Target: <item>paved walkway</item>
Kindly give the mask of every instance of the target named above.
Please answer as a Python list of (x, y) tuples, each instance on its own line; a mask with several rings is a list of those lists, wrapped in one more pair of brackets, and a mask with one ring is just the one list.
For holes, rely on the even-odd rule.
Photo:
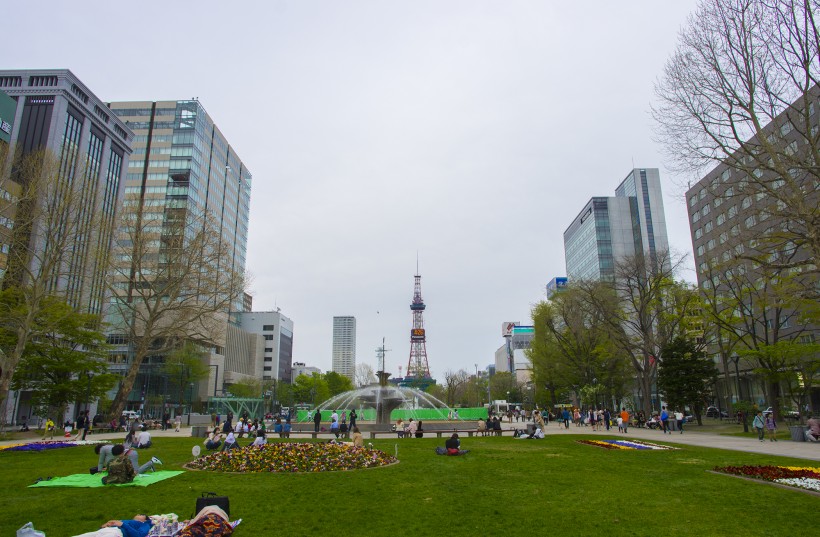
[[(816, 461), (820, 461), (820, 443), (796, 442), (784, 438), (776, 442), (765, 441), (761, 443), (755, 438), (722, 435), (698, 431), (696, 425), (691, 426), (682, 433), (674, 432), (665, 435), (657, 430), (630, 428), (628, 434), (619, 433), (616, 426), (609, 431), (603, 430), (594, 432), (588, 427), (577, 427), (573, 424), (567, 429), (553, 421), (547, 426), (546, 437), (561, 435), (589, 435), (604, 438), (629, 438), (657, 442), (663, 442), (763, 454), (784, 456)], [(190, 437), (190, 428), (184, 427), (178, 433), (172, 429), (165, 431), (156, 430), (151, 432), (153, 437)], [(104, 433), (88, 435), (87, 440), (122, 440), (125, 433)], [(40, 440), (40, 436), (22, 440), (0, 441), (0, 445), (4, 445)], [(504, 421), (503, 429), (525, 428), (526, 424), (522, 422), (511, 423)], [(292, 433), (291, 438), (310, 438), (310, 433)], [(466, 429), (472, 426), (472, 421), (457, 425), (459, 429)], [(322, 439), (331, 439), (333, 435), (326, 433), (321, 433), (317, 436)], [(55, 440), (63, 438), (55, 435)], [(780, 431), (779, 435), (784, 435), (784, 431)]]
[[(664, 435), (662, 431), (630, 427), (627, 434), (619, 433), (617, 427), (613, 427), (610, 431), (602, 430), (593, 433), (590, 427), (577, 427), (571, 423), (568, 430), (554, 422), (547, 426), (546, 436), (557, 435), (578, 434), (599, 435), (603, 438), (617, 438), (622, 437), (648, 441), (673, 443), (755, 453), (785, 456), (820, 461), (820, 442), (815, 443), (807, 442), (794, 442), (787, 437), (775, 442), (767, 440), (760, 442), (756, 438), (722, 435), (698, 431), (695, 424), (684, 428), (684, 433), (674, 432)], [(784, 430), (779, 431), (780, 436), (788, 435), (788, 428), (784, 434)]]

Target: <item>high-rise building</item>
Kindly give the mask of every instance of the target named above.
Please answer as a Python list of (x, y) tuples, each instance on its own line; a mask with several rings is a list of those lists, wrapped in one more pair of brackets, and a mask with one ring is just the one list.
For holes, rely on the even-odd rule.
[(356, 356), (356, 320), (354, 316), (333, 316), (333, 323), (332, 371), (349, 378), (353, 381), (355, 380)]
[[(103, 313), (106, 289), (105, 282), (109, 247), (118, 206), (123, 190), (123, 177), (126, 171), (133, 134), (125, 124), (116, 117), (98, 97), (68, 69), (51, 70), (0, 70), (0, 90), (16, 102), (14, 117), (3, 117), (0, 125), (1, 137), (9, 140), (9, 149), (23, 155), (45, 150), (56, 158), (58, 171), (55, 179), (72, 185), (82, 198), (72, 218), (77, 219), (71, 226), (71, 251), (62, 257), (61, 270), (49, 282), (51, 289), (61, 295), (76, 309), (96, 314)], [(29, 229), (27, 238), (18, 237), (13, 243), (33, 251), (41, 251), (47, 238), (35, 236)], [(1, 223), (8, 229), (14, 228), (15, 215), (3, 209)], [(4, 189), (2, 201), (9, 202), (15, 197), (10, 191), (14, 185)], [(9, 254), (9, 245), (6, 241), (2, 246), (3, 254)], [(25, 259), (24, 255), (14, 255), (12, 251), (8, 259)], [(12, 266), (8, 269), (15, 272), (8, 277), (21, 277)], [(4, 115), (9, 113), (10, 107), (3, 107)]]
[[(747, 140), (736, 152), (710, 171), (686, 192), (690, 227), (697, 278), (705, 306), (718, 321), (705, 322), (706, 348), (722, 373), (715, 383), (715, 397), (725, 409), (735, 400), (748, 400), (773, 404), (775, 399), (811, 402), (814, 409), (820, 408), (820, 387), (803, 390), (804, 382), (816, 370), (817, 354), (807, 350), (800, 359), (786, 359), (789, 350), (780, 350), (763, 359), (743, 355), (794, 343), (811, 345), (820, 340), (820, 327), (816, 322), (818, 281), (817, 262), (813, 254), (812, 241), (817, 231), (817, 209), (820, 199), (817, 176), (817, 133), (820, 128), (820, 89), (816, 86), (795, 101), (763, 128), (762, 135)], [(783, 379), (778, 383), (760, 382), (765, 377)], [(795, 374), (790, 382), (786, 380), (790, 371)], [(779, 388), (769, 393), (769, 384)]]
[[(136, 221), (132, 229), (142, 229), (146, 237), (136, 260), (124, 254), (124, 263), (132, 263), (131, 274), (136, 274), (137, 262), (142, 275), (161, 271), (166, 249), (183, 243), (189, 231), (207, 225), (217, 236), (224, 251), (208, 265), (215, 274), (243, 274), (245, 268), (252, 175), (197, 99), (176, 101), (109, 102), (110, 111), (134, 132), (133, 151), (127, 165), (123, 204), (135, 208)], [(229, 307), (213, 315), (212, 325), (224, 328), (209, 329), (206, 361), (214, 376), (200, 383), (191, 398), (203, 397), (237, 382), (262, 378), (264, 370), (262, 359), (264, 344), (261, 336), (240, 329), (240, 316), (247, 302), (245, 293), (238, 290), (225, 295), (234, 297)], [(130, 405), (151, 396), (167, 394), (167, 382), (160, 373), (164, 357), (159, 352), (143, 362), (129, 397)], [(110, 359), (114, 372), (129, 368), (129, 338), (122, 333), (111, 333), (108, 341), (114, 345)], [(117, 282), (127, 292), (146, 283), (134, 280)], [(112, 317), (110, 325), (120, 332), (129, 323)], [(129, 270), (119, 270), (115, 278), (128, 279)], [(124, 235), (118, 238), (126, 247), (132, 237)], [(205, 289), (202, 296), (207, 297), (211, 289)]]
[[(245, 270), (252, 176), (198, 100), (160, 101), (113, 102), (109, 104), (112, 112), (134, 131), (133, 152), (129, 160), (125, 186), (126, 197), (132, 195), (138, 199), (145, 211), (169, 214), (171, 209), (184, 209), (187, 218), (196, 218), (206, 213), (214, 220), (214, 226), (220, 234), (224, 244), (231, 245), (231, 251), (219, 262), (225, 269), (241, 273)], [(230, 312), (241, 312), (244, 308), (244, 293), (238, 293)]]
[(564, 239), (567, 275), (569, 281), (582, 279), (603, 280), (613, 280), (615, 276), (615, 266), (618, 261), (627, 257), (643, 254), (653, 258), (669, 249), (658, 169), (632, 169), (617, 188), (615, 197), (593, 197), (564, 232)]

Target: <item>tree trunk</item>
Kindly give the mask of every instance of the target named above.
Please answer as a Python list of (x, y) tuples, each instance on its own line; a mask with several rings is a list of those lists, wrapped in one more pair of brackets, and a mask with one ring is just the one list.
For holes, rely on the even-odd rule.
[(129, 396), (132, 390), (142, 362), (146, 354), (146, 350), (135, 350), (133, 359), (129, 367), (127, 375), (123, 379), (116, 395), (111, 404), (109, 412), (109, 419), (118, 419), (125, 408)]

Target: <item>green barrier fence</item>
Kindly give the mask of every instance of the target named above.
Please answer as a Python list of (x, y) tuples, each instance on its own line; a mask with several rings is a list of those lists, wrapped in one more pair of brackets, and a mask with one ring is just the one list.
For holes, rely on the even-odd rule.
[[(424, 408), (422, 409), (396, 409), (391, 412), (390, 421), (395, 422), (400, 418), (406, 421), (412, 418), (415, 420), (448, 421), (448, 412), (453, 412), (448, 409), (432, 409)], [(468, 421), (482, 419), (486, 419), (488, 415), (488, 409), (483, 407), (477, 407), (473, 408), (458, 408), (458, 421)], [(375, 421), (376, 417), (376, 413), (375, 409), (356, 409), (358, 420), (362, 422), (369, 421)], [(307, 422), (312, 420), (312, 411), (300, 410), (297, 413), (297, 422)], [(329, 421), (332, 409), (323, 409), (322, 414), (323, 422)], [(349, 409), (335, 409), (339, 415), (346, 410), (349, 414)]]

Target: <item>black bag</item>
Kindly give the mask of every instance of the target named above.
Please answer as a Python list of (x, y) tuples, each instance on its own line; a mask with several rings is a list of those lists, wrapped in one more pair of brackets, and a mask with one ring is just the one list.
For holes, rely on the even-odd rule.
[(203, 492), (196, 502), (196, 513), (199, 513), (204, 507), (214, 505), (222, 509), (230, 517), (229, 498), (226, 496), (218, 496), (213, 492)]

